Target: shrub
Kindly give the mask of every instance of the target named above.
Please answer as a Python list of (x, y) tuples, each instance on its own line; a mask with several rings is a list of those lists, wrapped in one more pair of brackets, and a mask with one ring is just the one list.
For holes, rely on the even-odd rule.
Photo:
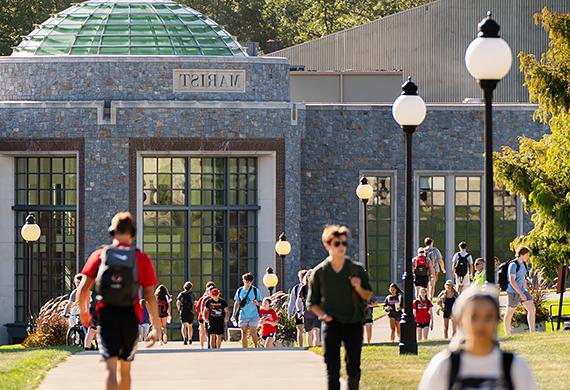
[(40, 313), (36, 321), (33, 332), (25, 339), (22, 345), (27, 348), (40, 348), (50, 346), (65, 345), (66, 341), (66, 335), (68, 328), (68, 323), (66, 319), (61, 316), (64, 307), (67, 302), (66, 296), (60, 296), (49, 301), (41, 308)]

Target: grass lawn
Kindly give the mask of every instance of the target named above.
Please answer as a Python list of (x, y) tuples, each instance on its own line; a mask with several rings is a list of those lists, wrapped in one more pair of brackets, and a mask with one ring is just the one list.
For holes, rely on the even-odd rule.
[[(362, 369), (361, 390), (367, 390), (396, 389), (400, 390), (409, 389), (416, 389), (425, 367), (434, 355), (447, 347), (448, 342), (441, 340), (420, 344), (418, 356), (399, 356), (397, 344), (384, 344), (364, 347), (362, 355)], [(568, 387), (567, 376), (559, 375), (570, 367), (570, 332), (545, 333), (521, 334), (502, 339), (501, 343), (503, 348), (521, 355), (527, 360), (541, 389), (562, 389)], [(322, 349), (314, 349), (318, 353), (322, 353)]]
[(373, 320), (375, 321), (383, 317), (387, 314), (384, 310), (384, 308), (383, 306), (373, 307)]
[(39, 349), (28, 349), (24, 348), (19, 345), (9, 345), (7, 346), (0, 346), (0, 389), (5, 390), (17, 390), (34, 389), (41, 383), (47, 371), (56, 366), (72, 354), (79, 350), (74, 347), (54, 347)]

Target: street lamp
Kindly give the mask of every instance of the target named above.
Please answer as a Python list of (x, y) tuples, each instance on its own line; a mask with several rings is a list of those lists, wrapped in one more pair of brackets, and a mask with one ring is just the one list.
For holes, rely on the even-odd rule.
[(356, 190), (357, 197), (362, 201), (364, 214), (364, 255), (364, 262), (365, 269), (368, 269), (368, 226), (367, 209), (367, 205), (368, 201), (372, 198), (373, 194), (373, 190), (372, 186), (368, 183), (368, 179), (364, 176), (360, 179), (360, 183)]
[(26, 249), (25, 282), (27, 294), (26, 302), (28, 322), (27, 329), (28, 334), (32, 333), (34, 328), (33, 307), (32, 282), (33, 276), (32, 266), (31, 262), (33, 257), (33, 245), (41, 236), (41, 228), (36, 224), (34, 214), (29, 214), (26, 218), (25, 223), (21, 229), (21, 237), (27, 242), (28, 246)]
[(266, 270), (266, 273), (263, 278), (263, 283), (265, 286), (269, 291), (270, 296), (274, 295), (273, 294), (273, 289), (275, 288), (279, 281), (278, 277), (274, 273), (273, 269), (269, 266)]
[(395, 120), (402, 128), (405, 133), (406, 155), (405, 166), (406, 164), (406, 184), (405, 193), (406, 197), (405, 214), (405, 246), (404, 257), (405, 269), (403, 277), (404, 283), (404, 312), (401, 319), (401, 327), (400, 354), (418, 354), (416, 334), (416, 324), (413, 312), (413, 298), (414, 292), (413, 286), (412, 263), (413, 250), (412, 209), (413, 200), (412, 177), (412, 136), (416, 129), (423, 121), (426, 115), (426, 107), (424, 101), (417, 93), (417, 87), (412, 81), (410, 76), (402, 86), (402, 93), (395, 101), (392, 108), (393, 116)]
[(281, 261), (280, 270), (280, 277), (282, 281), (284, 277), (284, 268), (285, 258), (291, 251), (291, 244), (288, 242), (284, 232), (282, 232), (279, 237), (279, 239), (275, 245), (275, 249), (276, 253), (280, 256)]
[(484, 174), (485, 178), (484, 209), (485, 222), (484, 227), (484, 232), (486, 267), (486, 279), (488, 283), (495, 283), (494, 250), (494, 188), (493, 177), (492, 106), (493, 92), (500, 80), (509, 72), (512, 62), (512, 54), (508, 45), (499, 35), (500, 26), (491, 17), (491, 12), (488, 12), (486, 17), (478, 24), (479, 30), (478, 37), (473, 40), (467, 49), (465, 55), (465, 61), (468, 71), (477, 81), (484, 92), (485, 110), (485, 155)]

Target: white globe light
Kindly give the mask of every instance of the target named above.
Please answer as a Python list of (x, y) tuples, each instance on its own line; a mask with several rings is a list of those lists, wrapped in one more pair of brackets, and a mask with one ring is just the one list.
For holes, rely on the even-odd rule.
[(276, 274), (272, 273), (266, 273), (263, 278), (263, 283), (267, 289), (270, 289), (275, 287), (278, 283), (278, 278)]
[(395, 120), (400, 126), (417, 126), (421, 124), (425, 118), (426, 114), (426, 107), (425, 103), (421, 97), (417, 95), (400, 95), (395, 101), (392, 107), (392, 113)]
[(501, 38), (478, 37), (472, 41), (465, 53), (465, 60), (466, 66), (470, 74), (477, 80), (501, 80), (510, 70), (512, 63), (512, 53), (508, 44)]
[(367, 200), (373, 197), (373, 187), (369, 184), (359, 184), (356, 190), (356, 193), (359, 199), (363, 200)]
[(278, 255), (283, 256), (287, 256), (291, 251), (291, 245), (288, 241), (280, 240), (276, 242), (275, 246), (275, 250)]
[(23, 239), (27, 242), (33, 242), (37, 241), (40, 237), (41, 235), (41, 231), (40, 227), (36, 224), (35, 223), (31, 224), (29, 223), (25, 223), (21, 229), (21, 235)]

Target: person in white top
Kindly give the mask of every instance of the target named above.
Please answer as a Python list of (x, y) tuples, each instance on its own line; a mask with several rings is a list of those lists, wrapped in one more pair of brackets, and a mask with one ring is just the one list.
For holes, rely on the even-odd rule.
[(433, 357), (423, 374), (418, 390), (456, 390), (465, 389), (522, 390), (538, 390), (530, 368), (524, 359), (516, 355), (504, 352), (500, 349), (496, 340), (497, 330), (500, 319), (500, 312), (498, 299), (499, 293), (495, 287), (487, 285), (483, 288), (473, 286), (466, 290), (458, 299), (453, 309), (453, 316), (458, 320), (459, 330), (456, 337), (451, 341), (449, 350), (443, 351)]
[(459, 251), (454, 254), (452, 261), (452, 268), (456, 284), (456, 288), (458, 292), (460, 292), (471, 284), (471, 278), (474, 272), (473, 265), (473, 259), (471, 255), (467, 252), (467, 243), (461, 242), (459, 245)]

